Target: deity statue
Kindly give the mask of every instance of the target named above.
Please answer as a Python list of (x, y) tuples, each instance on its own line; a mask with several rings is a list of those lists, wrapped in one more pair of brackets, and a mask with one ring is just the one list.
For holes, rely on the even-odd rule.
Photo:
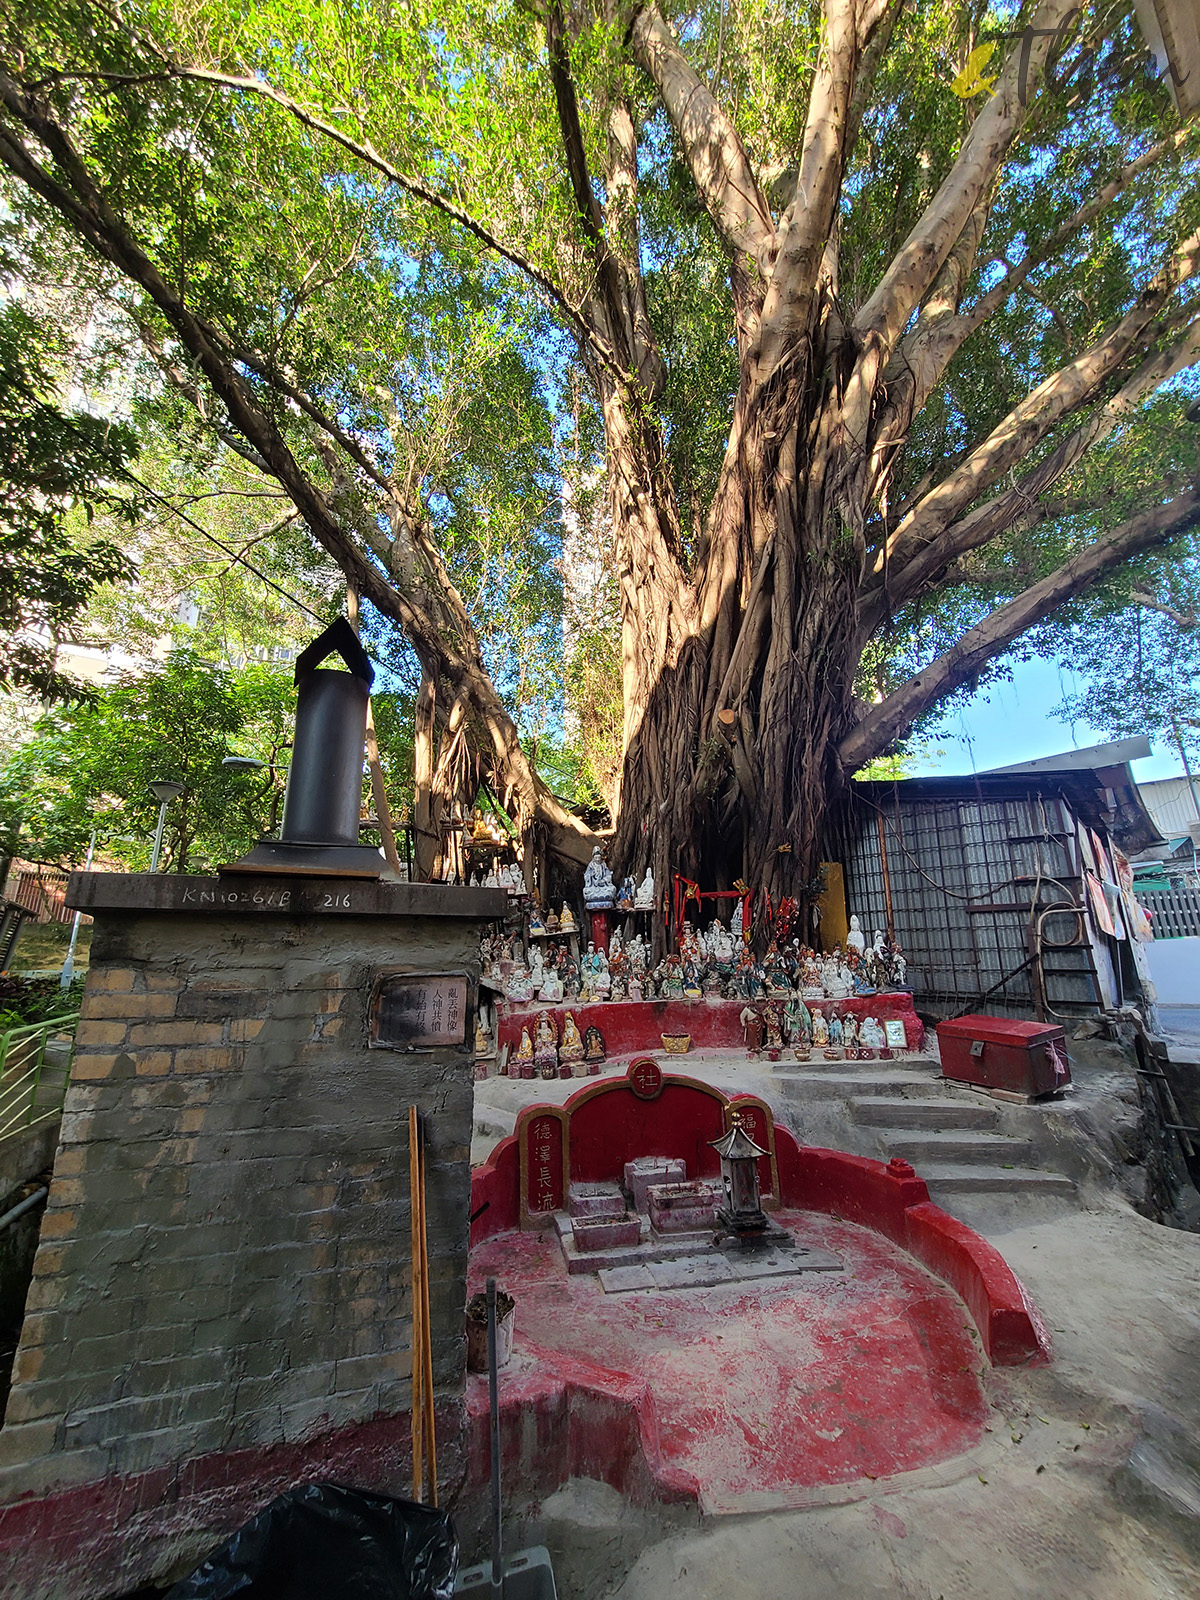
[(655, 910), (655, 883), (651, 869), (648, 865), (644, 877), (637, 889), (634, 902), (636, 910)]
[(703, 980), (701, 986), (703, 997), (710, 1001), (717, 1001), (723, 998), (723, 986), (722, 981), (716, 970), (710, 970)]
[(844, 1026), (841, 1017), (835, 1011), (829, 1022), (829, 1041), (832, 1046), (842, 1046), (844, 1042)]
[(700, 958), (700, 947), (696, 932), (691, 922), (685, 919), (679, 937), (679, 953), (681, 960), (685, 961), (690, 958), (695, 962)]
[(531, 907), (529, 919), (529, 930), (530, 936), (541, 936), (546, 934), (547, 928), (541, 917), (536, 903)]
[(543, 1079), (556, 1078), (558, 1071), (558, 1046), (557, 1029), (549, 1013), (544, 1011), (539, 1014), (536, 1024), (534, 1046), (534, 1061)]
[(563, 982), (555, 967), (550, 967), (547, 972), (538, 990), (537, 997), (541, 1002), (550, 1005), (556, 1005), (561, 1003), (564, 997), (564, 987)]
[(807, 949), (802, 952), (799, 975), (801, 997), (806, 1000), (819, 999), (824, 998), (824, 987), (822, 982), (821, 969), (812, 950)]
[(730, 923), (730, 934), (735, 946), (740, 947), (744, 941), (744, 915), (743, 911), (744, 903), (740, 897), (735, 903)]
[(516, 962), (505, 984), (505, 992), (506, 998), (516, 1004), (526, 1004), (533, 998), (533, 985), (523, 962)]
[(682, 962), (682, 993), (684, 998), (699, 999), (702, 995), (702, 990), (697, 963), (689, 956)]
[(856, 1045), (858, 1036), (857, 1021), (853, 1012), (849, 1012), (843, 1021), (843, 1028), (844, 1042), (848, 1048)]
[(592, 987), (598, 998), (607, 999), (611, 989), (611, 976), (608, 961), (603, 950), (594, 950), (589, 943), (589, 950), (592, 954)]
[(812, 1020), (810, 1012), (798, 992), (793, 992), (787, 1003), (785, 1010), (785, 1017), (790, 1042), (807, 1044), (811, 1043), (812, 1033)]
[(584, 1042), (580, 1035), (572, 1013), (568, 1010), (564, 1017), (562, 1038), (559, 1049), (560, 1062), (583, 1060), (584, 1054)]
[(626, 876), (623, 880), (616, 902), (617, 908), (623, 912), (631, 912), (635, 907), (635, 886), (632, 876)]
[(714, 918), (708, 931), (708, 945), (710, 958), (719, 966), (728, 967), (732, 965), (735, 957), (733, 941), (728, 931), (718, 918)]
[(578, 931), (578, 925), (575, 920), (571, 906), (564, 900), (559, 926), (562, 933), (566, 934)]
[(591, 860), (584, 873), (584, 905), (590, 910), (612, 909), (614, 903), (616, 891), (611, 872), (604, 860), (601, 848), (598, 844), (593, 849)]
[(645, 996), (643, 977), (635, 970), (628, 982), (628, 997), (630, 1001), (641, 1001)]
[(625, 949), (631, 973), (640, 978), (644, 978), (647, 970), (647, 952), (645, 944), (640, 935), (635, 934), (630, 940)]
[(874, 936), (874, 941), (872, 947), (872, 954), (880, 959), (885, 958), (886, 952), (886, 945), (885, 936), (882, 931), (877, 929)]
[(782, 1048), (782, 1035), (780, 1007), (776, 1001), (770, 1001), (764, 1011), (765, 1042), (767, 1050), (778, 1050)]
[(584, 1042), (584, 1059), (590, 1063), (597, 1063), (605, 1060), (605, 1043), (599, 1028), (592, 1024), (586, 1031)]
[(873, 1016), (866, 1016), (859, 1029), (859, 1042), (862, 1047), (873, 1049), (879, 1049), (884, 1047), (886, 1042), (884, 1032), (879, 1023)]
[(865, 937), (861, 929), (860, 921), (857, 915), (850, 915), (850, 927), (846, 940), (847, 947), (855, 949), (861, 955), (865, 953)]
[(764, 1017), (752, 1006), (745, 1006), (740, 1014), (740, 1021), (743, 1031), (747, 1049), (752, 1054), (758, 1054), (762, 1048), (765, 1031)]
[(828, 1024), (821, 1007), (815, 1007), (812, 1014), (812, 1041), (815, 1047), (823, 1047), (829, 1044), (829, 1033)]
[(894, 988), (899, 989), (905, 989), (905, 984), (907, 961), (898, 945), (893, 947), (892, 959), (894, 978)]
[(559, 916), (551, 905), (545, 920), (545, 926), (547, 934), (553, 934), (558, 932), (560, 928)]
[(544, 980), (544, 960), (542, 952), (537, 946), (532, 946), (529, 955), (529, 974), (532, 989), (536, 991), (540, 988)]
[(609, 997), (610, 1001), (624, 1001), (627, 996), (627, 983), (624, 977), (618, 975), (612, 978)]
[(533, 1074), (533, 1047), (528, 1028), (523, 1026), (519, 1044), (515, 1059), (516, 1072), (510, 1071), (509, 1075), (521, 1078), (531, 1078)]

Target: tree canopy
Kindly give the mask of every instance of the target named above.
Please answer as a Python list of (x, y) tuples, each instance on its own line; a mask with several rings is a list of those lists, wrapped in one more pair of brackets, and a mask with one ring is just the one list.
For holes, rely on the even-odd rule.
[(537, 861), (546, 848), (582, 860), (592, 836), (539, 775), (528, 737), (560, 716), (564, 689), (576, 699), (568, 730), (614, 810), (617, 867), (751, 881), (779, 893), (812, 890), (825, 812), (848, 780), (1026, 636), (1049, 648), (1121, 630), (1140, 570), (1157, 605), (1189, 608), (1147, 559), (1199, 523), (1196, 428), (1183, 415), (1200, 346), (1198, 137), (1150, 66), (1126, 1), (831, 0), (666, 7), (581, 0), (360, 4), (41, 0), (8, 9), (0, 36), (0, 165), (9, 173), (9, 235), (23, 278), (104, 306), (102, 341), (143, 374), (134, 409), (219, 481), (271, 496), (286, 540), (308, 541), (362, 596), (414, 699), (414, 802), (428, 870), (435, 869), (441, 816), (486, 780), (517, 820)]

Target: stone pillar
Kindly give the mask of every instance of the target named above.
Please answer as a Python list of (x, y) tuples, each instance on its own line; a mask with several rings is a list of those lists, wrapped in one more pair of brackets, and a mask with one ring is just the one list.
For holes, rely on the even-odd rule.
[[(434, 1383), (452, 1426), (464, 1379), (464, 1324), (479, 922), (505, 914), (503, 892), (342, 880), (192, 878), (83, 874), (73, 877), (68, 902), (92, 912), (96, 922), (74, 1065), (0, 1446), (0, 1587), (8, 1597), (121, 1593), (197, 1555), (289, 1482), (320, 1474), (407, 1495), (411, 1356), (408, 1106), (419, 1106), (426, 1134)], [(383, 1048), (372, 1038), (381, 974), (458, 975), (449, 1027), (457, 1042), (412, 1049)], [(420, 1033), (424, 986), (390, 1007), (392, 1036)]]

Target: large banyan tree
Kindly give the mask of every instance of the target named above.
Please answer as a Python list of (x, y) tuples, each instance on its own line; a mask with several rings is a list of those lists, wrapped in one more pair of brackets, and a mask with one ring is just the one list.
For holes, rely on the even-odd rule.
[[(610, 0), (190, 0), (19, 0), (5, 11), (0, 154), (26, 247), (95, 276), (166, 384), (211, 434), (274, 480), (353, 587), (409, 640), (423, 670), (416, 729), (418, 822), (488, 776), (522, 827), (564, 858), (585, 859), (592, 836), (537, 775), (446, 553), (442, 492), (397, 372), (392, 330), (415, 272), (436, 267), (473, 316), (523, 307), (543, 331), (530, 379), (599, 420), (620, 611), (624, 752), (610, 853), (618, 870), (747, 882), (773, 895), (812, 893), (826, 814), (852, 775), (1064, 605), (1200, 523), (1195, 435), (1177, 379), (1200, 358), (1198, 140), (1146, 56), (1129, 5), (1071, 0), (707, 0), (671, 8)], [(476, 431), (504, 442), (512, 395), (480, 367)]]

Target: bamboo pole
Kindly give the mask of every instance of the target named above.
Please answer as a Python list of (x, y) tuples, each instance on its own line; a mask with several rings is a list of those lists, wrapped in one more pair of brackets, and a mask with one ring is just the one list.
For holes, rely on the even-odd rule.
[(410, 1200), (412, 1281), (411, 1298), (412, 1418), (412, 1463), (413, 1499), (421, 1503), (424, 1481), (423, 1448), (425, 1435), (424, 1420), (424, 1368), (422, 1322), (425, 1301), (421, 1283), (422, 1251), (422, 1200), (421, 1167), (417, 1108), (413, 1105), (409, 1110)]
[(433, 1396), (432, 1357), (432, 1334), (429, 1301), (429, 1278), (426, 1210), (425, 1157), (423, 1142), (419, 1140), (420, 1218), (423, 1377), (424, 1463), (429, 1477), (427, 1503), (436, 1508), (438, 1501), (435, 1416)]

